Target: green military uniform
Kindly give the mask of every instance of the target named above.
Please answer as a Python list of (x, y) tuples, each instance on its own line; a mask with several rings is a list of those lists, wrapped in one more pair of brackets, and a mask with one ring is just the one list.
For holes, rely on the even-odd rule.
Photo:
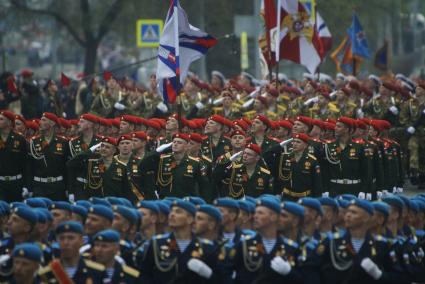
[[(297, 162), (293, 152), (289, 153), (284, 153), (280, 145), (273, 148), (276, 150), (264, 153), (264, 157), (267, 162), (272, 173), (274, 183), (273, 194), (282, 195), (285, 200), (293, 200), (295, 201), (303, 197), (312, 196), (316, 197), (322, 195), (322, 181), (321, 168), (316, 157), (313, 155), (308, 153), (308, 149), (305, 150), (300, 159)], [(277, 149), (278, 146), (281, 149)]]
[(64, 137), (57, 135), (53, 135), (50, 142), (46, 141), (43, 137), (38, 135), (31, 138), (29, 142), (30, 151), (27, 166), (28, 175), (26, 184), (30, 187), (29, 189), (33, 192), (35, 196), (40, 196), (49, 198), (53, 200), (63, 200), (66, 196), (66, 181), (67, 175), (66, 163), (70, 156), (68, 144), (68, 140)]
[(137, 157), (133, 154), (131, 154), (129, 159), (127, 163), (124, 162), (119, 159), (119, 155), (115, 155), (114, 159), (126, 166), (127, 171), (127, 175), (129, 179), (131, 190), (133, 194), (136, 198), (139, 201), (144, 199), (144, 194), (139, 186), (138, 181), (142, 180), (140, 176), (141, 172), (139, 168), (142, 159)]
[[(265, 136), (263, 141), (261, 145), (261, 149), (263, 153), (264, 152), (268, 150), (270, 148), (276, 145), (277, 143), (276, 141), (271, 138), (267, 136)], [(250, 143), (258, 145), (258, 143), (255, 138), (256, 137), (252, 137), (250, 141)]]
[(204, 139), (201, 145), (201, 153), (208, 158), (213, 161), (216, 161), (216, 159), (227, 152), (231, 152), (231, 143), (230, 139), (222, 135), (218, 141), (217, 145), (212, 144), (212, 138), (210, 137)]
[(230, 111), (225, 111), (223, 107), (214, 107), (212, 108), (213, 114), (219, 115), (224, 117), (230, 120), (234, 120), (239, 119), (242, 117), (242, 113), (240, 112), (240, 108), (234, 103), (231, 108)]
[[(68, 180), (69, 184), (68, 186), (70, 193), (74, 194), (76, 200), (87, 199), (91, 196), (86, 195), (89, 193), (84, 189), (87, 183), (86, 174), (83, 168), (76, 168), (68, 172)], [(93, 136), (89, 144), (85, 143), (82, 135), (74, 138), (69, 141), (70, 154), (72, 158), (81, 152), (86, 151), (91, 147), (101, 142), (100, 138), (96, 136)]]
[(2, 161), (0, 164), (0, 199), (9, 202), (13, 202), (22, 200), (22, 189), (24, 186), (24, 179), (27, 156), (27, 141), (23, 136), (13, 131), (11, 131), (4, 142), (0, 135), (0, 161)]
[(98, 197), (113, 196), (126, 198), (133, 202), (136, 201), (136, 197), (132, 191), (127, 171), (127, 165), (114, 158), (108, 168), (98, 154), (94, 154), (89, 150), (78, 154), (67, 163), (67, 166), (72, 169), (79, 168), (84, 168), (86, 172), (87, 185), (84, 187), (90, 197), (94, 196)]
[(359, 192), (366, 192), (370, 185), (371, 179), (366, 156), (370, 154), (364, 151), (364, 147), (361, 145), (350, 141), (343, 150), (338, 141), (327, 143), (325, 144), (324, 155), (324, 165), (327, 169), (325, 173), (326, 182), (327, 182), (330, 195), (331, 196), (342, 194), (353, 194), (357, 196)]
[(107, 91), (103, 89), (103, 90), (97, 92), (96, 96), (95, 96), (90, 109), (90, 112), (95, 114), (101, 117), (108, 117), (112, 113), (115, 101), (112, 96), (112, 95), (107, 92)]
[(213, 173), (213, 177), (216, 183), (220, 185), (221, 184), (219, 192), (220, 192), (222, 196), (227, 196), (233, 198), (240, 198), (246, 195), (248, 196), (257, 197), (263, 194), (270, 194), (272, 191), (272, 180), (270, 171), (258, 162), (254, 171), (250, 177), (248, 174), (246, 168), (243, 164), (236, 162), (231, 162), (228, 155), (226, 155), (218, 161)]
[(156, 176), (156, 186), (158, 194), (161, 198), (168, 197), (177, 197), (181, 198), (187, 196), (200, 196), (206, 200), (210, 200), (212, 195), (211, 188), (207, 175), (207, 168), (201, 164), (198, 158), (187, 156), (184, 157), (178, 165), (176, 162), (173, 154), (161, 154), (155, 151), (153, 151), (144, 158), (141, 164), (141, 168), (145, 171), (154, 171)]

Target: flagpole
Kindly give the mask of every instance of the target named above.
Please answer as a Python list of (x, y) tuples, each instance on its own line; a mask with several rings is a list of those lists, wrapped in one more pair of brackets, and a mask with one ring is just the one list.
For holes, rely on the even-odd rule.
[(353, 57), (352, 62), (353, 76), (356, 76), (357, 71), (356, 68), (356, 60), (354, 56)]
[(176, 68), (175, 72), (176, 76), (176, 92), (177, 102), (178, 122), (178, 126), (179, 132), (181, 132), (182, 126), (182, 104), (180, 94), (180, 76), (179, 55), (179, 29), (178, 8), (177, 3), (178, 5), (178, 0), (174, 0), (173, 2), (174, 8), (174, 18), (173, 16), (174, 24), (174, 36), (175, 42), (174, 40), (175, 48), (175, 64)]
[(277, 31), (276, 29), (275, 48), (276, 67), (275, 69), (276, 75), (275, 73), (276, 79), (276, 87), (278, 90), (279, 86), (279, 82), (278, 77), (279, 71), (280, 51), (280, 38), (281, 18), (281, 0), (278, 0), (277, 3), (277, 12), (276, 25)]

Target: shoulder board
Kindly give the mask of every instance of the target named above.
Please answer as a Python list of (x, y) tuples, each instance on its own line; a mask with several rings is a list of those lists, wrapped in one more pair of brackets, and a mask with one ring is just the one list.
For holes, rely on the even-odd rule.
[(31, 137), (30, 136), (30, 140), (37, 139), (41, 137), (41, 135), (35, 135)]
[(287, 245), (292, 247), (297, 248), (299, 247), (299, 244), (296, 242), (292, 240), (287, 238), (283, 238), (283, 242)]
[(137, 278), (138, 276), (139, 278), (140, 273), (139, 271), (131, 267), (126, 265), (122, 265), (122, 268), (124, 272), (132, 276)]
[(249, 235), (253, 236), (257, 233), (255, 231), (247, 229), (244, 229), (240, 232), (242, 232), (242, 235)]
[(119, 244), (126, 247), (131, 247), (130, 243), (125, 240), (120, 240)]
[(214, 113), (218, 113), (222, 111), (224, 109), (221, 107), (214, 107), (213, 109)]
[(257, 113), (255, 112), (257, 111), (254, 110), (250, 111), (244, 112), (245, 115), (249, 115)]
[(12, 132), (18, 137), (24, 138), (25, 140), (25, 137), (22, 133), (15, 131)]
[(280, 98), (284, 100), (289, 101), (291, 100), (289, 96), (285, 95), (281, 95)]
[(341, 238), (346, 234), (340, 231), (337, 232), (333, 233), (333, 234), (332, 238), (334, 239), (338, 239)]
[(114, 156), (114, 160), (119, 164), (125, 166), (127, 166), (124, 162), (120, 161), (117, 156)]
[(65, 140), (69, 140), (69, 138), (65, 136), (61, 135), (57, 135), (57, 137), (62, 139)]
[(252, 235), (243, 235), (241, 236), (241, 240), (249, 240), (255, 238), (256, 234), (256, 233)]
[(99, 263), (89, 260), (85, 259), (84, 261), (87, 266), (88, 267), (94, 269), (94, 270), (103, 271), (105, 270), (105, 266)]
[(199, 162), (200, 161), (198, 157), (188, 156), (189, 159), (194, 161)]
[(283, 105), (278, 104), (277, 106), (278, 110), (285, 111), (287, 110), (287, 107)]
[(318, 160), (317, 159), (314, 155), (310, 154), (308, 154), (308, 157), (314, 160)]
[(209, 245), (213, 245), (214, 243), (211, 241), (207, 239), (203, 238), (199, 238), (199, 241), (203, 244)]
[(162, 239), (167, 238), (171, 235), (168, 233), (164, 234), (159, 234), (154, 236), (153, 238), (158, 239)]
[(48, 265), (44, 267), (43, 267), (38, 270), (38, 275), (42, 275), (47, 273), (51, 271), (51, 267), (52, 266)]
[(261, 167), (260, 166), (260, 171), (267, 174), (270, 174), (270, 171), (268, 169)]
[(205, 155), (202, 155), (202, 159), (203, 159), (211, 163), (212, 161), (210, 158)]
[(234, 163), (233, 162), (232, 167), (236, 169), (238, 168), (240, 168), (244, 165), (243, 164), (239, 164)]
[(237, 102), (233, 102), (232, 106), (233, 106), (239, 109), (239, 108), (243, 107), (241, 106), (243, 105)]
[(384, 236), (380, 235), (375, 235), (374, 238), (376, 241), (387, 242), (387, 240)]
[(167, 158), (171, 157), (171, 154), (161, 154), (160, 158), (163, 159), (163, 158)]

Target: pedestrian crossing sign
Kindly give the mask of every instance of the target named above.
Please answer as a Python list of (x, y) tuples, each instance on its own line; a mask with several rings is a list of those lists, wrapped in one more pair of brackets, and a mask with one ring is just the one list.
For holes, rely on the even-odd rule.
[(137, 42), (137, 47), (158, 47), (159, 45), (160, 37), (162, 33), (163, 25), (163, 21), (160, 19), (141, 19), (137, 21), (137, 36), (136, 34)]

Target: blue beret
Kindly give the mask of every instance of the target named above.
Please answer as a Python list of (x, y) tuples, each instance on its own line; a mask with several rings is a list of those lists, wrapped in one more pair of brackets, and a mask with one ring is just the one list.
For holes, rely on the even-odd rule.
[(373, 205), (374, 210), (381, 213), (387, 217), (389, 216), (390, 207), (387, 203), (380, 201), (374, 201), (376, 202), (372, 202), (372, 207)]
[(71, 212), (72, 212), (72, 208), (70, 203), (63, 201), (56, 201), (51, 205), (49, 209), (51, 210), (55, 209), (64, 210)]
[(279, 201), (278, 203), (275, 198), (265, 197), (260, 197), (262, 198), (258, 198), (256, 204), (257, 207), (260, 206), (266, 207), (271, 210), (275, 211), (276, 213), (280, 214), (281, 209)]
[(138, 208), (143, 208), (151, 210), (153, 213), (158, 214), (160, 210), (158, 205), (155, 201), (149, 200), (142, 200), (144, 201), (140, 201), (137, 205)]
[(89, 198), (89, 201), (94, 205), (102, 205), (110, 208), (112, 207), (110, 203), (105, 199), (97, 197), (93, 197)]
[(119, 243), (120, 241), (120, 234), (115, 230), (111, 229), (107, 229), (99, 232), (94, 236), (93, 240), (96, 241), (110, 242), (115, 243)]
[(237, 209), (239, 209), (239, 205), (237, 201), (233, 199), (229, 198), (218, 198), (214, 200), (213, 204), (217, 207), (227, 207)]
[(53, 217), (51, 213), (48, 209), (44, 208), (37, 208), (37, 210), (43, 213), (47, 222), (51, 222), (53, 221)]
[(349, 201), (348, 201), (344, 199), (340, 196), (338, 197), (336, 197), (335, 200), (337, 201), (338, 205), (340, 208), (344, 208), (344, 209), (348, 208), (349, 204)]
[(37, 198), (43, 200), (47, 207), (48, 209), (51, 205), (52, 203), (53, 205), (53, 201), (50, 199), (46, 197), (39, 197)]
[(255, 208), (256, 203), (256, 199), (250, 196), (246, 196), (242, 199), (247, 201), (250, 202)]
[(270, 198), (274, 200), (280, 204), (281, 203), (281, 199), (278, 197), (274, 195), (270, 194), (263, 194), (258, 198)]
[(321, 203), (317, 199), (309, 197), (305, 197), (298, 200), (298, 204), (302, 204), (300, 205), (306, 206), (315, 210), (321, 215), (323, 214), (322, 208), (321, 207)]
[(287, 201), (286, 201), (282, 203), (281, 208), (286, 211), (301, 218), (304, 218), (305, 210), (303, 206), (295, 202)]
[(6, 216), (10, 214), (10, 208), (8, 203), (2, 200), (0, 200), (0, 216)]
[(374, 214), (374, 210), (372, 205), (371, 202), (368, 201), (363, 199), (355, 198), (350, 201), (350, 205), (354, 205), (361, 208), (367, 212), (368, 214), (372, 215)]
[(132, 208), (133, 211), (135, 215), (137, 220), (136, 221), (138, 226), (140, 224), (138, 223), (142, 220), (143, 216), (142, 212), (141, 212), (134, 208)]
[(113, 208), (113, 210), (117, 213), (121, 215), (126, 219), (132, 224), (135, 224), (137, 221), (137, 217), (134, 213), (132, 209), (122, 205), (114, 205)]
[(72, 205), (72, 211), (73, 213), (78, 215), (82, 217), (84, 219), (86, 219), (88, 213), (88, 209), (87, 209), (84, 207), (80, 205)]
[(127, 199), (125, 198), (120, 197), (118, 198), (123, 204), (124, 205), (130, 208), (134, 208), (133, 204)]
[(56, 235), (69, 232), (73, 233), (77, 233), (83, 235), (84, 231), (82, 224), (78, 222), (74, 221), (67, 221), (58, 225), (56, 229)]
[(400, 211), (402, 211), (404, 206), (404, 204), (402, 200), (398, 197), (394, 195), (393, 196), (389, 196), (382, 199), (382, 201), (390, 205), (391, 206), (395, 207)]
[(418, 212), (419, 214), (419, 205), (416, 200), (412, 199), (410, 199), (409, 202), (409, 209), (413, 211), (413, 212), (417, 214)]
[(345, 200), (350, 201), (353, 199), (357, 198), (355, 195), (351, 194), (343, 194), (338, 197), (340, 197)]
[(416, 197), (413, 200), (417, 203), (418, 207), (419, 210), (421, 211), (425, 211), (425, 199), (420, 198)]
[(38, 245), (33, 243), (22, 243), (17, 245), (16, 245), (13, 251), (12, 256), (15, 257), (20, 257), (28, 259), (33, 261), (40, 262), (42, 261), (42, 252)]
[(24, 203), (25, 203), (29, 206), (33, 208), (48, 208), (46, 203), (45, 203), (43, 199), (37, 198), (29, 198), (24, 201)]
[(163, 200), (171, 201), (171, 203), (176, 200), (179, 200), (179, 198), (175, 197), (165, 197), (165, 199)]
[(170, 213), (170, 207), (172, 203), (167, 202), (162, 200), (158, 200), (154, 202), (158, 205), (159, 210), (162, 214), (167, 215)]
[(401, 199), (405, 207), (409, 207), (409, 198), (403, 195), (395, 195), (400, 199)]
[(177, 200), (173, 201), (172, 207), (178, 207), (183, 209), (190, 213), (191, 215), (195, 216), (196, 212), (196, 207), (191, 202), (183, 200)]
[(13, 209), (13, 213), (20, 217), (20, 218), (24, 219), (28, 222), (34, 225), (35, 224), (38, 222), (37, 215), (32, 208), (31, 208), (27, 206), (18, 206)]
[(255, 205), (250, 202), (246, 200), (240, 199), (242, 200), (238, 200), (239, 208), (242, 210), (247, 212), (251, 214), (255, 213)]
[(109, 197), (104, 198), (112, 205), (125, 205), (123, 201), (120, 198), (111, 196)]
[(213, 206), (208, 204), (202, 204), (204, 205), (200, 205), (198, 209), (199, 212), (203, 212), (209, 215), (215, 219), (216, 221), (220, 223), (222, 220), (222, 215), (220, 210)]
[(338, 204), (336, 200), (332, 198), (328, 197), (321, 197), (317, 199), (319, 200), (319, 201), (322, 206), (329, 206), (335, 209), (338, 209)]
[(10, 209), (12, 209), (12, 210), (18, 207), (21, 207), (30, 208), (29, 206), (22, 202), (14, 202), (10, 203)]
[(86, 200), (79, 200), (74, 204), (85, 207), (87, 210), (92, 206), (91, 202), (90, 202)]
[(89, 208), (88, 213), (94, 214), (102, 217), (107, 219), (112, 222), (114, 218), (114, 216), (113, 212), (111, 208), (103, 205), (97, 204), (98, 205), (93, 205)]
[(37, 219), (38, 223), (45, 224), (47, 223), (47, 218), (45, 214), (41, 211), (39, 209), (41, 208), (34, 208), (33, 210), (37, 216)]
[(194, 196), (187, 196), (182, 199), (190, 202), (196, 206), (202, 205), (207, 203), (202, 199), (202, 198)]

